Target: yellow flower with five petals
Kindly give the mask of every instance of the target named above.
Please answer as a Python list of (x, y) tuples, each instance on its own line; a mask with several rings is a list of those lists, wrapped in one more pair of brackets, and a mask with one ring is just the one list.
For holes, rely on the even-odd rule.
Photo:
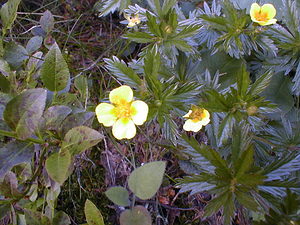
[(274, 18), (276, 14), (276, 10), (274, 6), (271, 4), (264, 4), (263, 6), (259, 6), (257, 3), (253, 3), (251, 6), (250, 10), (250, 14), (252, 21), (257, 23), (263, 26), (274, 24), (278, 21), (275, 19)]
[(200, 108), (196, 106), (192, 106), (192, 108), (186, 115), (182, 116), (189, 119), (186, 121), (185, 122), (183, 128), (184, 130), (189, 131), (197, 132), (203, 127), (201, 126), (206, 126), (210, 121), (210, 115), (208, 111), (206, 109)]
[(129, 86), (123, 85), (111, 91), (109, 95), (109, 99), (112, 104), (106, 103), (100, 103), (96, 108), (96, 114), (98, 121), (107, 127), (112, 126), (112, 132), (115, 138), (120, 139), (130, 139), (134, 137), (136, 133), (136, 125), (142, 125), (146, 121), (148, 113), (148, 106), (144, 101), (138, 100), (133, 101), (133, 91)]

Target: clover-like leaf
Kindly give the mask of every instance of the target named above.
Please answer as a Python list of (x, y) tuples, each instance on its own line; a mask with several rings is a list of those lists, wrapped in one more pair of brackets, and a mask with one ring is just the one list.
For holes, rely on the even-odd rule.
[(138, 197), (143, 200), (152, 198), (158, 190), (162, 182), (162, 181), (166, 166), (166, 162), (162, 161), (158, 161), (154, 162), (151, 162), (144, 165), (134, 170), (129, 177), (128, 182), (130, 190)]

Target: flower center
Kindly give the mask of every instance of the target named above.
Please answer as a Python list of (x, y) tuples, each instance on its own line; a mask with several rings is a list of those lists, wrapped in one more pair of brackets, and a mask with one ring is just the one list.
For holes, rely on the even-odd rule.
[(115, 117), (122, 118), (131, 118), (131, 116), (135, 113), (133, 108), (131, 108), (131, 101), (130, 103), (123, 101), (125, 102), (121, 102), (118, 104), (116, 106), (113, 110), (113, 113), (117, 116)]
[(193, 122), (197, 122), (203, 120), (201, 119), (205, 118), (205, 115), (203, 109), (198, 109), (194, 111), (190, 114), (189, 118), (190, 117), (191, 118)]
[(255, 13), (255, 17), (257, 20), (258, 21), (267, 21), (268, 19), (268, 13), (264, 12), (262, 12), (261, 10)]

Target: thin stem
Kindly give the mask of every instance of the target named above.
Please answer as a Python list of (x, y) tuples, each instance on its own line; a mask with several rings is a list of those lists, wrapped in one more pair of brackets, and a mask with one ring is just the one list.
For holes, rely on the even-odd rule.
[(21, 141), (29, 142), (37, 144), (44, 144), (45, 142), (44, 140), (32, 138), (28, 138), (24, 140), (19, 139), (15, 133), (13, 132), (2, 130), (0, 130), (0, 136), (4, 136), (14, 138)]

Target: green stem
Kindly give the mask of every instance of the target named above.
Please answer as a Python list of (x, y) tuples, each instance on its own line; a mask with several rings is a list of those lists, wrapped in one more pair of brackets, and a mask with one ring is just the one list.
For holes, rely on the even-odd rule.
[(15, 133), (13, 132), (2, 130), (0, 130), (0, 136), (4, 136), (13, 138), (17, 139), (21, 141), (29, 142), (37, 144), (43, 144), (45, 143), (44, 140), (32, 138), (30, 138), (23, 140), (19, 139)]

